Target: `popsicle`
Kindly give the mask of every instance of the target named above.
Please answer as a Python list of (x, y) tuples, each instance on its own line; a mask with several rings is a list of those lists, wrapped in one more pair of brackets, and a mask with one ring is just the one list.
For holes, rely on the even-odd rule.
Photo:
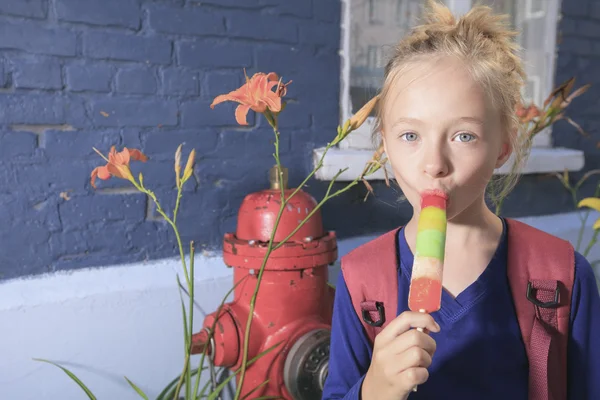
[[(444, 260), (447, 222), (446, 208), (447, 204), (447, 196), (443, 193), (434, 192), (423, 195), (421, 199), (421, 212), (418, 220), (416, 246), (414, 257), (409, 294), (408, 305), (411, 311), (430, 313), (438, 311), (441, 307), (443, 264)], [(413, 392), (417, 392), (417, 387), (413, 387)], [(422, 332), (423, 328), (416, 328)]]
[(447, 224), (446, 208), (447, 198), (443, 193), (434, 192), (423, 195), (421, 199), (421, 210), (418, 222), (416, 244), (409, 294), (408, 305), (412, 311), (431, 313), (439, 310), (441, 306), (442, 280)]

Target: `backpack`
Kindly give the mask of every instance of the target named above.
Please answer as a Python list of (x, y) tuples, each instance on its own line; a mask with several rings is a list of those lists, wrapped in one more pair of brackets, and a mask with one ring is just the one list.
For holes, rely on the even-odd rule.
[[(569, 242), (515, 220), (506, 218), (508, 247), (507, 274), (519, 325), (529, 362), (529, 400), (567, 400), (567, 347), (569, 332), (571, 295), (574, 277), (574, 248)], [(397, 316), (398, 294), (398, 233), (399, 227), (353, 250), (341, 258), (341, 268), (356, 312), (359, 317), (372, 345), (377, 334), (392, 320)], [(377, 274), (368, 266), (378, 267)]]

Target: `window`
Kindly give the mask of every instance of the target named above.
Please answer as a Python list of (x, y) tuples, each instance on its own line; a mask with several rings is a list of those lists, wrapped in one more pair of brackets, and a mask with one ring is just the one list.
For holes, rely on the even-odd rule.
[(408, 31), (415, 21), (415, 17), (419, 14), (419, 5), (418, 1), (395, 0), (395, 23), (398, 28), (403, 32)]
[(377, 70), (381, 68), (381, 63), (382, 59), (381, 54), (381, 48), (378, 46), (373, 46), (369, 45), (367, 49), (367, 64), (366, 66), (368, 70)]
[[(421, 11), (423, 0), (342, 0), (341, 44), (342, 68), (340, 91), (341, 116), (343, 121), (348, 118), (378, 92), (383, 78), (383, 70), (388, 50), (416, 23)], [(523, 90), (524, 100), (541, 104), (554, 86), (555, 46), (560, 0), (443, 0), (456, 15), (465, 14), (476, 2), (489, 5), (496, 10), (510, 15), (512, 24), (521, 31), (520, 40), (524, 51), (522, 55), (528, 79)], [(329, 180), (341, 169), (349, 168), (337, 178), (341, 181), (351, 180), (357, 177), (367, 161), (371, 159), (374, 149), (371, 134), (374, 118), (369, 118), (362, 127), (351, 135), (335, 149), (330, 150), (325, 158), (323, 168), (316, 173), (317, 179)], [(580, 170), (584, 164), (583, 152), (577, 150), (552, 148), (549, 129), (536, 135), (533, 150), (523, 173), (541, 173), (567, 170), (574, 171)], [(323, 149), (314, 149), (314, 162), (319, 159)], [(382, 179), (384, 174), (380, 171), (370, 179)]]
[[(556, 27), (558, 22), (558, 9), (560, 5), (558, 0), (479, 0), (500, 12), (509, 13), (512, 17), (512, 25), (521, 32), (520, 43), (524, 50), (522, 56), (527, 76), (527, 80), (523, 92), (524, 102), (532, 102), (541, 105), (554, 86), (554, 68)], [(540, 133), (534, 141), (534, 146), (541, 147), (550, 147), (550, 128), (545, 132)]]
[[(342, 0), (347, 11), (344, 20), (347, 28), (343, 38), (346, 42), (343, 47), (343, 55), (349, 66), (343, 71), (342, 110), (344, 119), (359, 109), (378, 91), (383, 79), (383, 70), (387, 52), (415, 23), (421, 12), (422, 0)], [(558, 16), (559, 0), (479, 0), (478, 2), (489, 5), (497, 11), (511, 15), (511, 24), (521, 31), (520, 40), (524, 51), (522, 55), (528, 77), (523, 93), (526, 102), (532, 101), (540, 105), (553, 88), (556, 26)], [(446, 4), (458, 15), (467, 11), (476, 0), (445, 0)], [(549, 131), (537, 135), (533, 145), (539, 147), (551, 147)], [(370, 140), (367, 145), (371, 146)]]
[(369, 24), (374, 25), (382, 25), (383, 21), (384, 14), (382, 5), (384, 3), (380, 0), (368, 0), (368, 18)]
[[(350, 92), (352, 113), (356, 112), (363, 105), (378, 91), (382, 81), (384, 64), (386, 57), (386, 50), (395, 44), (408, 30), (414, 23), (420, 9), (421, 0), (346, 0), (350, 5), (350, 27), (351, 37), (349, 41), (350, 69)], [(372, 23), (376, 15), (377, 24)], [(367, 14), (362, 10), (368, 10)]]

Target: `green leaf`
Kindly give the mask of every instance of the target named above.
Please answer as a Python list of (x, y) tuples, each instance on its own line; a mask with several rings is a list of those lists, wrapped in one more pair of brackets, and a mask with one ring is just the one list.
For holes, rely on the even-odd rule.
[(184, 344), (186, 353), (189, 351), (191, 338), (189, 338), (188, 329), (187, 318), (187, 314), (184, 303), (183, 296), (181, 290), (182, 285), (178, 275), (176, 275), (176, 279), (177, 281), (181, 304), (182, 309), (183, 321), (184, 340)]
[[(172, 399), (174, 396), (174, 392), (176, 388), (176, 385), (181, 377), (181, 374), (180, 374), (172, 380), (163, 390), (158, 396), (155, 400), (161, 400)], [(192, 375), (197, 374), (199, 373), (198, 369), (194, 369), (193, 371), (192, 369)], [(207, 370), (207, 367), (204, 367), (203, 370)]]
[(250, 395), (266, 385), (269, 381), (268, 379), (266, 380), (254, 388), (243, 397), (242, 400), (250, 399), (249, 398)]
[(34, 358), (34, 360), (51, 364), (59, 368), (65, 372), (71, 379), (77, 383), (80, 387), (87, 395), (90, 400), (97, 400), (96, 398), (88, 387), (78, 378), (70, 371), (67, 369), (51, 361), (43, 359), (40, 359)]
[[(215, 400), (219, 394), (232, 378), (233, 378), (241, 371), (241, 367), (229, 376), (221, 383), (217, 387), (214, 391), (209, 394), (208, 400)], [(246, 365), (249, 366), (262, 357), (267, 354), (281, 344), (283, 342), (279, 342), (267, 349), (260, 353), (249, 361), (248, 361)]]
[[(247, 279), (248, 275), (246, 275), (232, 286), (229, 290), (223, 297), (220, 304), (215, 313), (215, 315), (220, 315), (221, 311), (222, 310), (227, 299), (241, 283)], [(208, 383), (204, 385), (203, 389), (201, 391), (199, 395), (198, 393), (199, 385), (201, 374), (198, 374), (194, 387), (192, 398), (203, 397), (204, 393), (208, 386)], [(212, 338), (219, 318), (215, 318), (210, 328), (208, 340)], [(206, 349), (209, 347), (205, 347), (205, 351), (203, 351), (201, 358), (199, 362), (199, 368), (205, 369), (207, 368), (203, 368), (204, 361), (206, 354)]]
[(210, 378), (204, 385), (200, 392), (196, 397), (197, 398), (203, 398), (205, 397), (205, 393), (211, 383)]
[[(187, 352), (191, 352), (191, 344), (193, 332), (193, 318), (194, 314), (193, 311), (195, 291), (194, 284), (194, 274), (195, 270), (194, 265), (195, 253), (194, 242), (190, 240), (190, 254), (189, 252), (190, 259), (189, 278), (188, 283), (189, 281), (189, 320), (188, 327), (189, 331), (188, 333), (189, 339)], [(187, 373), (185, 378), (186, 394), (186, 399), (192, 399), (192, 380), (191, 365), (190, 358), (186, 358), (187, 362), (187, 367), (186, 365)]]
[(125, 376), (126, 381), (130, 384), (135, 391), (145, 400), (149, 400), (146, 394), (136, 385)]

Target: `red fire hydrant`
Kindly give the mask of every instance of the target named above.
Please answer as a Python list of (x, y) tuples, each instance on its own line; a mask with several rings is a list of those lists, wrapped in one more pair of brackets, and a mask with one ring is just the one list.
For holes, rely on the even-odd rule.
[[(256, 302), (249, 336), (248, 361), (273, 346), (278, 345), (247, 368), (241, 393), (242, 397), (268, 380), (267, 384), (252, 393), (249, 397), (278, 396), (290, 400), (320, 399), (328, 370), (330, 333), (334, 291), (328, 284), (328, 266), (337, 259), (337, 244), (335, 232), (324, 232), (320, 209), (284, 244), (271, 253), (263, 273)], [(280, 207), (280, 189), (276, 178), (277, 166), (270, 170), (271, 188), (247, 195), (240, 206), (236, 232), (224, 234), (223, 253), (225, 265), (234, 268), (234, 297), (232, 302), (225, 304), (218, 317), (215, 311), (204, 319), (203, 330), (193, 336), (192, 353), (201, 353), (206, 346), (214, 365), (236, 370), (242, 365), (244, 339), (251, 298), (256, 287), (258, 273), (262, 264)], [(286, 238), (317, 205), (315, 199), (300, 189), (285, 207), (274, 240), (276, 244)], [(209, 344), (207, 328), (212, 327), (216, 317), (218, 318), (213, 340)], [(289, 197), (294, 190), (287, 188), (287, 170), (283, 169), (285, 198)]]

